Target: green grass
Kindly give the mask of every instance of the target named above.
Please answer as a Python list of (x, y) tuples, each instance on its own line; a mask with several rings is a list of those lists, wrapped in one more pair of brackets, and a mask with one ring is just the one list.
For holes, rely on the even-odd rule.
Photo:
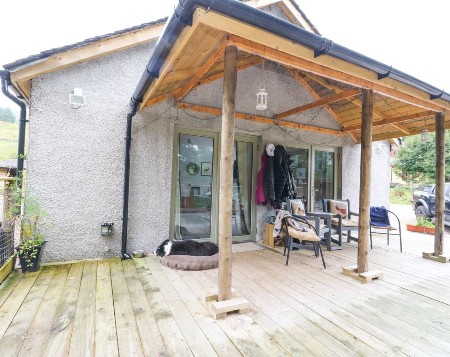
[(18, 124), (0, 121), (0, 161), (17, 158)]
[(412, 192), (413, 192), (410, 188), (406, 187), (393, 187), (395, 188), (390, 188), (390, 203), (392, 204), (405, 205), (411, 205), (412, 197)]

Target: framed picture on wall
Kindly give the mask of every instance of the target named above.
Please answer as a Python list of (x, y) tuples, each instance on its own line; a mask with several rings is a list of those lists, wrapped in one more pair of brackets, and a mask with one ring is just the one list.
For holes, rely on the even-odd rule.
[(298, 156), (296, 155), (292, 155), (290, 158), (290, 159), (292, 162), (290, 166), (293, 168), (299, 167), (298, 166)]
[(212, 163), (210, 162), (202, 162), (201, 165), (201, 175), (204, 176), (211, 176), (212, 174)]
[(297, 168), (296, 171), (296, 178), (302, 180), (306, 179), (306, 169), (304, 168)]

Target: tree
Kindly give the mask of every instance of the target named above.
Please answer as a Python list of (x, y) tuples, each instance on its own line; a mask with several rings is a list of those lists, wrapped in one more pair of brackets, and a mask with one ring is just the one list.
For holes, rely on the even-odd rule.
[[(393, 166), (395, 172), (406, 181), (428, 183), (434, 182), (436, 177), (435, 172), (436, 159), (435, 140), (435, 134), (430, 132), (430, 142), (426, 143), (421, 141), (421, 135), (418, 135), (406, 137), (403, 144), (397, 153)], [(446, 181), (450, 181), (450, 132), (445, 132), (445, 177)]]
[(0, 121), (14, 123), (16, 122), (16, 118), (10, 108), (0, 107)]

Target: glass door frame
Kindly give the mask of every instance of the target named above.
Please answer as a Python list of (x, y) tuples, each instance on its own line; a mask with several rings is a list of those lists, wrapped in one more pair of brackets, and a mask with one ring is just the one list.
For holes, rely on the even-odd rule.
[[(315, 200), (315, 196), (314, 192), (315, 188), (313, 186), (315, 178), (315, 152), (316, 150), (328, 152), (334, 152), (334, 167), (333, 178), (334, 182), (333, 187), (334, 197), (328, 197), (333, 199), (337, 198), (337, 197), (338, 181), (337, 183), (339, 167), (338, 156), (339, 152), (337, 147), (320, 146), (316, 146), (312, 145), (311, 148), (311, 179), (310, 194), (309, 199), (314, 208)], [(313, 212), (312, 208), (310, 207), (311, 212)], [(322, 210), (322, 207), (319, 209)]]
[[(201, 130), (188, 128), (181, 128), (175, 127), (174, 132), (173, 144), (172, 169), (171, 195), (169, 233), (170, 239), (175, 239), (175, 228), (178, 222), (175, 222), (176, 216), (177, 204), (179, 204), (180, 188), (178, 184), (179, 166), (179, 161), (178, 156), (180, 147), (179, 146), (179, 135), (190, 135), (211, 138), (213, 139), (213, 168), (219, 157), (220, 147), (219, 132), (205, 129)], [(211, 229), (210, 238), (206, 238), (198, 239), (198, 241), (211, 241), (215, 242), (218, 230), (216, 217), (218, 210), (218, 201), (216, 198), (219, 179), (219, 170), (213, 170), (212, 183), (211, 225)]]
[[(179, 134), (190, 135), (212, 138), (214, 142), (213, 163), (213, 167), (216, 168), (213, 172), (212, 187), (211, 224), (211, 238), (207, 239), (198, 239), (198, 241), (207, 241), (218, 242), (218, 213), (219, 209), (218, 205), (219, 199), (220, 162), (221, 138), (219, 131), (212, 129), (200, 129), (180, 127), (175, 127), (173, 139), (171, 195), (170, 213), (169, 234), (170, 239), (174, 239), (176, 222), (175, 221), (178, 198), (180, 195), (180, 189), (178, 183), (179, 163), (178, 159), (179, 149)], [(251, 211), (251, 226), (250, 235), (242, 236), (232, 236), (233, 242), (237, 242), (256, 241), (256, 205), (255, 201), (257, 178), (258, 158), (258, 154), (260, 150), (260, 137), (240, 134), (235, 134), (235, 141), (249, 142), (253, 144), (252, 170)]]
[(233, 236), (232, 239), (233, 243), (241, 242), (256, 241), (256, 211), (257, 211), (255, 199), (256, 201), (257, 170), (259, 166), (260, 150), (261, 146), (260, 144), (261, 138), (256, 136), (240, 134), (235, 134), (234, 141), (238, 141), (245, 142), (253, 144), (252, 171), (252, 176), (251, 180), (252, 184), (251, 197), (251, 220), (252, 224), (251, 226), (250, 235), (240, 236)]

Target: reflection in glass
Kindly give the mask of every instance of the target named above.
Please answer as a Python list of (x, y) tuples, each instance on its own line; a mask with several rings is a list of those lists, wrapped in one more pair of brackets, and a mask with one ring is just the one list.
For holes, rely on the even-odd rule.
[(179, 134), (178, 170), (179, 168), (177, 185), (178, 193), (178, 200), (175, 212), (175, 235), (177, 239), (192, 239), (211, 238), (211, 207), (213, 188), (212, 190), (214, 138), (202, 137), (193, 135)]
[(322, 198), (334, 198), (334, 175), (335, 161), (334, 152), (326, 151), (315, 150), (314, 155), (314, 186), (315, 190), (314, 199), (314, 210), (318, 211), (321, 210), (322, 206), (321, 202)]
[(252, 173), (253, 143), (247, 142), (235, 141), (234, 155), (233, 178), (232, 225), (233, 223), (233, 236), (241, 236), (250, 235), (252, 222), (251, 219), (251, 201), (253, 189), (252, 180)]
[(291, 163), (290, 165), (293, 176), (295, 181), (297, 192), (297, 198), (303, 198), (305, 203), (305, 207), (308, 211), (308, 201), (309, 192), (308, 188), (309, 172), (309, 150), (302, 148), (286, 148)]

